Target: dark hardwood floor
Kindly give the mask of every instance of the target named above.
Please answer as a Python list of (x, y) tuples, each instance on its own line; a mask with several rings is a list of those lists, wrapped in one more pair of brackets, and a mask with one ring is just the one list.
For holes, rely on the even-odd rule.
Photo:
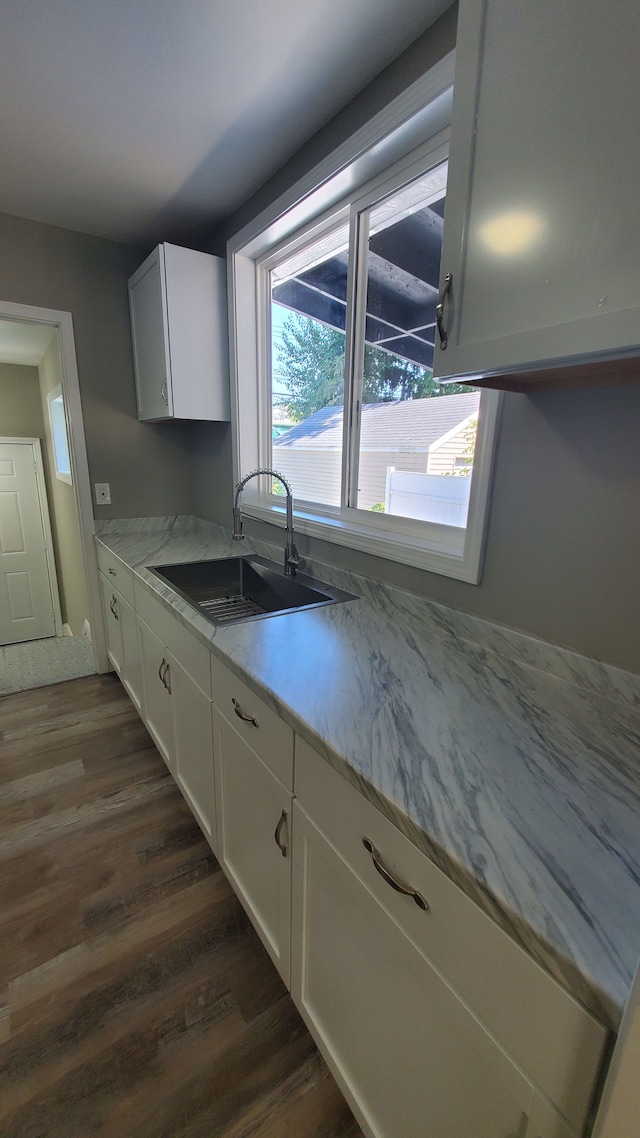
[(96, 676), (0, 698), (0, 1136), (13, 1138), (185, 1138), (360, 1138), (360, 1131), (240, 905), (117, 678)]

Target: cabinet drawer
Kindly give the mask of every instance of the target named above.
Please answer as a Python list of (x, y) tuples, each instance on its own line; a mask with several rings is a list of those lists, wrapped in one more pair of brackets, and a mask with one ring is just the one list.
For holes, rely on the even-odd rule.
[(111, 584), (116, 587), (123, 597), (132, 605), (134, 604), (134, 594), (133, 575), (130, 569), (117, 557), (108, 550), (100, 541), (96, 541), (96, 550), (98, 566), (100, 570)]
[(135, 589), (135, 603), (136, 611), (152, 629), (189, 676), (210, 700), (211, 697), (210, 652), (206, 646), (168, 609), (160, 602), (146, 586), (136, 580)]
[[(577, 1130), (584, 1123), (607, 1041), (607, 1030), (591, 1016), (489, 918), (420, 851), (303, 740), (296, 738), (295, 792), (300, 802), (369, 890), (385, 905), (389, 912), (509, 1054)], [(365, 837), (375, 848), (383, 865), (396, 877), (418, 891), (428, 905), (426, 912), (409, 896), (402, 895), (389, 886), (374, 866), (372, 855), (362, 844)]]
[(285, 788), (289, 790), (293, 789), (293, 731), (280, 717), (278, 713), (271, 708), (213, 654), (211, 658), (212, 696), (214, 703)]

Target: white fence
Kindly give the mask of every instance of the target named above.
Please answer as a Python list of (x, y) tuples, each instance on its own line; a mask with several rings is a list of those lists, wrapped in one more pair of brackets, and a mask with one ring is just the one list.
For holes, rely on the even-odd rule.
[(466, 526), (471, 482), (471, 476), (445, 476), (397, 470), (393, 467), (387, 467), (385, 502), (385, 512), (392, 515), (429, 521), (463, 528)]

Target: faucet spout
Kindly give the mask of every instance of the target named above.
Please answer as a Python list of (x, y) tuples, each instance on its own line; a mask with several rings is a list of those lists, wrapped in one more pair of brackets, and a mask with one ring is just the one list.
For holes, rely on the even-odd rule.
[(293, 499), (290, 486), (286, 479), (277, 471), (266, 468), (259, 468), (249, 473), (236, 485), (233, 512), (233, 540), (240, 540), (244, 539), (241, 508), (239, 503), (240, 495), (247, 483), (252, 479), (261, 475), (266, 475), (279, 480), (284, 487), (286, 494), (286, 514), (284, 562), (284, 573), (288, 576), (294, 576), (297, 569), (304, 569), (306, 562), (299, 556), (294, 539), (293, 510)]

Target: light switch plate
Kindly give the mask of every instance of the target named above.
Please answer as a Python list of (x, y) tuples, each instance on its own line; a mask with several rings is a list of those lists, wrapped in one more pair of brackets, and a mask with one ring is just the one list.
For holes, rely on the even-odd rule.
[(96, 504), (100, 505), (105, 504), (111, 504), (110, 485), (109, 483), (95, 483), (95, 496)]

